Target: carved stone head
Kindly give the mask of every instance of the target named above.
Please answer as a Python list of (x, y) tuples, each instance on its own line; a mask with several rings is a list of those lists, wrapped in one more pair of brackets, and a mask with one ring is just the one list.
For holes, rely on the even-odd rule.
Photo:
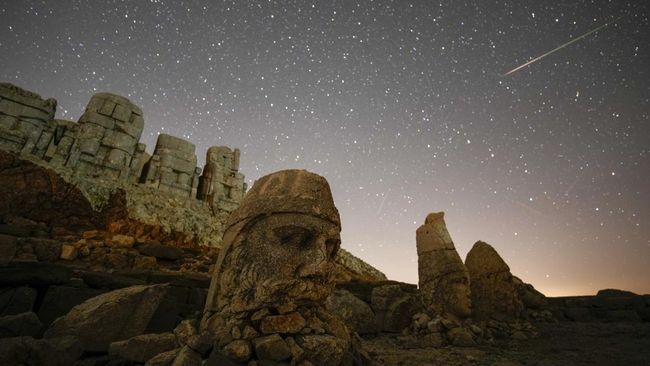
[(424, 225), (418, 228), (416, 234), (418, 261), (419, 285), (423, 299), (425, 304), (433, 313), (461, 320), (470, 316), (472, 309), (470, 293), (470, 279), (468, 271), (457, 252), (445, 224), (443, 212), (429, 214), (426, 218)]
[(338, 211), (334, 205), (329, 185), (323, 177), (303, 170), (285, 170), (268, 175), (259, 179), (245, 196), (239, 208), (230, 216), (224, 236), (224, 247), (221, 251), (213, 277), (205, 310), (225, 313), (234, 313), (284, 305), (322, 302), (332, 292), (334, 259), (340, 246), (340, 220)]

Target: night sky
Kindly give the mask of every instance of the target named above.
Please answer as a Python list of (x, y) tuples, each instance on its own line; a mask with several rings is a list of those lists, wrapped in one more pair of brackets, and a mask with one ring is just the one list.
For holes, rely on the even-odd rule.
[[(11, 0), (0, 3), (0, 79), (58, 100), (57, 118), (77, 120), (92, 94), (102, 91), (125, 95), (145, 111), (143, 141), (151, 153), (159, 132), (182, 136), (196, 144), (201, 167), (209, 145), (226, 145), (242, 149), (241, 169), (250, 185), (258, 177), (281, 169), (304, 168), (327, 177), (343, 220), (343, 247), (385, 272), (390, 279), (417, 283), (415, 231), (429, 212), (446, 211), (446, 223), (462, 258), (479, 238), (493, 245), (511, 267), (512, 272), (548, 295), (589, 294), (610, 286), (650, 294), (650, 26), (648, 1), (326, 1), (39, 1)], [(620, 16), (618, 21), (506, 77), (506, 72)]]

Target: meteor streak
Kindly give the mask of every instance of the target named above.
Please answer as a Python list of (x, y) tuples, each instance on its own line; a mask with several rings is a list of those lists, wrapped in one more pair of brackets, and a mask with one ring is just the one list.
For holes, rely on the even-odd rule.
[(626, 15), (622, 15), (614, 20), (604, 24), (577, 37), (549, 51), (509, 71), (501, 76), (504, 77), (509, 75), (532, 64), (549, 55), (555, 52), (576, 42), (581, 39), (586, 37), (598, 31), (619, 20)]

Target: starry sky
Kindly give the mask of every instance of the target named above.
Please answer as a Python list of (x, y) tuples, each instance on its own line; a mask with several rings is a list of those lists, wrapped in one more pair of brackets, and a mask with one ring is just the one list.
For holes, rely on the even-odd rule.
[[(493, 245), (510, 266), (513, 273), (548, 295), (592, 294), (608, 286), (650, 294), (650, 45), (649, 8), (647, 1), (265, 1), (47, 1), (11, 0), (0, 3), (0, 78), (59, 101), (57, 118), (77, 120), (92, 94), (103, 91), (124, 95), (143, 108), (146, 122), (142, 140), (150, 153), (160, 132), (183, 137), (195, 144), (201, 167), (209, 145), (226, 145), (242, 149), (241, 169), (250, 184), (258, 177), (284, 168), (304, 168), (327, 177), (343, 221), (343, 247), (385, 272), (390, 279), (417, 283), (415, 231), (429, 212), (446, 211), (446, 223), (462, 258), (479, 238)], [(510, 75), (502, 75), (525, 62), (608, 22), (612, 24)]]

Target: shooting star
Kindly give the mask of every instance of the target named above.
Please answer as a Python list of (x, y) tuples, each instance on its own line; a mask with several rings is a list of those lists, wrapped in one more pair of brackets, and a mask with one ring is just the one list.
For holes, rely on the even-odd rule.
[(501, 76), (504, 77), (509, 75), (530, 65), (553, 53), (574, 43), (594, 33), (595, 33), (613, 23), (614, 23), (624, 17), (626, 15), (623, 15), (615, 19), (596, 28), (589, 31), (549, 51), (509, 71)]

